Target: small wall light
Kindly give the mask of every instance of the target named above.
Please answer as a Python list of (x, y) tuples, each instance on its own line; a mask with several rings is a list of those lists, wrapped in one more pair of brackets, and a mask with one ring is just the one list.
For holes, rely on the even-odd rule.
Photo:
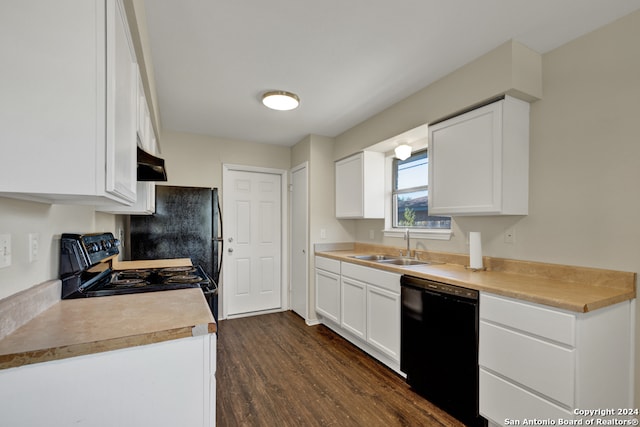
[(403, 143), (394, 149), (395, 157), (399, 159), (400, 160), (405, 160), (411, 156), (412, 150), (411, 146), (407, 144)]

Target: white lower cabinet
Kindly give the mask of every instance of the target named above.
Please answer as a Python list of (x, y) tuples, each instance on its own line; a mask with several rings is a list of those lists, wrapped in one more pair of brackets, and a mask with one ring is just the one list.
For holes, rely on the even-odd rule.
[(347, 277), (342, 277), (341, 284), (341, 326), (359, 338), (366, 339), (367, 335), (367, 284)]
[(318, 314), (334, 322), (339, 323), (340, 319), (341, 279), (340, 281), (340, 261), (330, 259), (322, 257), (315, 257), (315, 309)]
[(633, 404), (631, 395), (632, 349), (631, 325), (633, 302), (628, 301), (587, 313), (575, 313), (499, 296), (481, 293), (480, 306), (479, 351), (480, 379), (480, 414), (497, 425), (516, 425), (511, 421), (536, 420), (570, 420), (575, 418), (574, 409), (623, 408)]
[[(343, 261), (339, 269), (326, 261), (335, 261), (316, 256), (316, 311), (321, 317), (322, 322), (353, 343), (395, 371), (399, 372), (400, 350), (400, 275)], [(339, 285), (339, 301), (335, 300), (336, 279)], [(339, 307), (339, 316), (334, 313), (335, 307)]]
[(46, 426), (50, 427), (77, 426), (106, 427), (117, 426), (130, 427), (147, 426), (167, 427), (184, 426), (214, 426), (216, 421), (215, 384), (216, 360), (216, 334), (209, 334), (117, 350), (0, 370), (0, 417), (2, 425), (17, 427)]
[(399, 362), (400, 358), (400, 330), (401, 308), (400, 292), (394, 292), (369, 285), (367, 289), (367, 342), (374, 347), (388, 356), (393, 360)]

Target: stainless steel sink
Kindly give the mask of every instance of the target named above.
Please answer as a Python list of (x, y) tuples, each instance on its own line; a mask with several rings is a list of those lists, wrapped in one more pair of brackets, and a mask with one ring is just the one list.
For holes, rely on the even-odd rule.
[(401, 266), (420, 265), (424, 265), (431, 264), (430, 262), (426, 261), (422, 261), (413, 259), (403, 258), (397, 258), (393, 259), (389, 259), (379, 261), (380, 263), (398, 265)]
[(351, 256), (351, 258), (353, 258), (368, 261), (380, 261), (378, 262), (389, 260), (393, 260), (397, 258), (395, 257), (394, 257), (386, 255), (377, 254), (375, 255), (361, 255)]
[(381, 254), (371, 254), (367, 255), (354, 255), (349, 257), (356, 259), (381, 263), (402, 266), (427, 265), (439, 264), (443, 264), (442, 262), (426, 261), (409, 258), (400, 258), (396, 256), (385, 255)]

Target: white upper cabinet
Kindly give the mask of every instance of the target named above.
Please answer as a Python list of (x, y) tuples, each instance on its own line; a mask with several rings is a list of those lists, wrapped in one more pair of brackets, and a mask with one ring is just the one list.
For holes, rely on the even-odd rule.
[(529, 104), (506, 95), (504, 99), (433, 125), (429, 127), (429, 213), (435, 215), (528, 215), (529, 128)]
[(0, 161), (0, 195), (50, 203), (102, 204), (115, 202), (129, 204), (136, 200), (136, 136), (137, 92), (136, 61), (122, 0), (76, 0), (61, 2), (4, 2), (0, 4), (0, 51), (3, 63), (0, 69), (0, 116), (2, 120), (0, 136), (5, 145)]
[(336, 218), (384, 218), (384, 153), (365, 151), (335, 162), (335, 188)]
[[(148, 153), (154, 155), (158, 155), (158, 146), (154, 131), (151, 122), (149, 110), (142, 82), (140, 76), (139, 70), (136, 68), (135, 72), (137, 81), (136, 114), (135, 132), (138, 146)], [(110, 213), (119, 214), (152, 215), (155, 211), (155, 207), (156, 183), (151, 181), (139, 181), (136, 187), (136, 201), (130, 205), (126, 205), (114, 202), (111, 204), (96, 206), (96, 210)]]

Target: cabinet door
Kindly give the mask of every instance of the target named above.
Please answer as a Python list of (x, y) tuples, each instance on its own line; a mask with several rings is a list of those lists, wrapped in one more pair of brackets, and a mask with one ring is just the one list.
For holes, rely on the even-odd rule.
[(336, 218), (384, 218), (384, 153), (364, 151), (335, 163), (335, 186)]
[(106, 192), (117, 195), (131, 202), (136, 202), (137, 167), (136, 152), (137, 139), (136, 135), (138, 112), (138, 77), (136, 60), (124, 8), (120, 0), (107, 2), (107, 75), (106, 182)]
[(363, 152), (337, 162), (336, 161), (335, 170), (336, 218), (351, 218), (364, 216), (363, 189)]
[(341, 326), (358, 337), (364, 340), (366, 339), (366, 291), (367, 287), (364, 283), (348, 278), (342, 277)]
[(372, 345), (389, 356), (394, 360), (399, 362), (400, 358), (400, 327), (401, 307), (400, 294), (392, 292), (372, 286), (367, 286), (367, 341)]
[(138, 182), (136, 192), (136, 202), (128, 206), (121, 204), (112, 204), (96, 206), (96, 211), (118, 214), (150, 215), (155, 213), (155, 206), (156, 182)]
[(508, 96), (502, 100), (468, 112), (429, 127), (430, 152), (429, 157), (429, 210), (432, 215), (526, 215), (528, 211), (529, 126), (529, 103)]
[(209, 381), (215, 371), (215, 359), (211, 353), (215, 348), (215, 333), (202, 336), (191, 337), (30, 365), (0, 371), (0, 412), (3, 426), (21, 427), (40, 426), (63, 426), (80, 425), (96, 427), (127, 426), (209, 426), (215, 425), (215, 382)]
[(502, 161), (501, 140), (502, 103), (494, 103), (461, 115), (429, 127), (430, 140), (429, 157), (429, 214), (474, 213), (499, 213), (501, 209), (501, 168)]
[(104, 46), (103, 12), (98, 1), (56, 2), (5, 2), (0, 2), (0, 55), (2, 62), (0, 69), (0, 113), (2, 120), (0, 135), (4, 148), (0, 157), (0, 191), (5, 196), (20, 197), (20, 193), (33, 195), (36, 200), (45, 201), (58, 195), (93, 194), (96, 190), (95, 174), (96, 160), (104, 169), (104, 153), (95, 149), (103, 147), (104, 135), (104, 79), (105, 69), (104, 52), (96, 52), (96, 46)]
[(340, 323), (340, 275), (319, 269), (315, 269), (316, 307), (316, 312), (325, 317), (337, 323)]

